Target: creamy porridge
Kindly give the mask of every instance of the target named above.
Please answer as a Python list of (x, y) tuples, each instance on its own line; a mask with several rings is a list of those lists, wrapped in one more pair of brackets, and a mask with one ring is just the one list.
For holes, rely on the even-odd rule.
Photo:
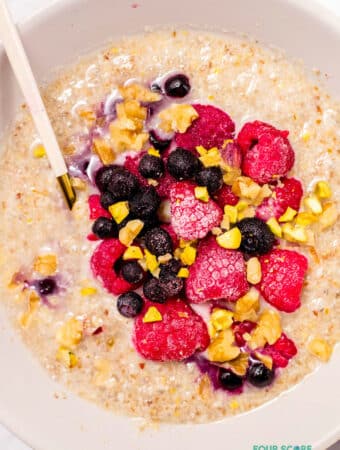
[[(124, 39), (64, 72), (44, 90), (44, 99), (71, 172), (78, 199), (72, 212), (67, 211), (25, 105), (4, 144), (6, 150), (0, 165), (0, 203), (2, 214), (2, 232), (0, 236), (0, 295), (25, 342), (53, 377), (70, 387), (73, 391), (111, 410), (157, 421), (180, 422), (205, 422), (243, 412), (266, 402), (298, 382), (321, 362), (329, 359), (338, 336), (340, 282), (337, 275), (339, 237), (336, 204), (339, 194), (340, 106), (307, 77), (302, 66), (288, 62), (284, 54), (232, 36), (167, 30)], [(101, 165), (124, 164), (128, 171), (99, 172)], [(107, 190), (109, 176), (117, 177), (115, 189)], [(167, 297), (183, 297), (191, 307)], [(174, 273), (167, 278), (165, 266)], [(280, 153), (270, 153), (275, 144)]]

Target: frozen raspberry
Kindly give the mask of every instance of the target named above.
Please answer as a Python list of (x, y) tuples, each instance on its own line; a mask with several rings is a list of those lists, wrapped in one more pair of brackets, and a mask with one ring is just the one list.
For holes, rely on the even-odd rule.
[(234, 250), (228, 250), (223, 248), (218, 245), (213, 235), (200, 243), (196, 260), (193, 265), (188, 269), (190, 273), (186, 283), (186, 295), (190, 302), (195, 303), (200, 303), (215, 299), (225, 299), (229, 301), (235, 301), (247, 292), (249, 288), (246, 278), (246, 273), (244, 260), (241, 252)]
[(308, 267), (308, 262), (306, 257), (296, 251), (279, 249), (275, 249), (268, 254), (260, 257), (262, 276), (261, 282), (257, 285), (264, 299), (281, 311), (288, 312), (292, 312), (299, 308), (301, 303), (300, 299), (305, 275)]
[(300, 207), (301, 199), (303, 195), (303, 189), (300, 181), (294, 178), (286, 178), (282, 180), (282, 184), (274, 189), (274, 196), (265, 199), (257, 209), (256, 212), (256, 216), (266, 221), (272, 217), (279, 218), (286, 210), (289, 207), (298, 211)]
[(231, 186), (225, 185), (223, 185), (221, 189), (214, 195), (214, 198), (217, 204), (223, 209), (225, 205), (229, 205), (234, 206), (238, 203), (239, 198), (232, 192)]
[(106, 289), (111, 293), (118, 295), (133, 289), (133, 286), (116, 273), (114, 269), (114, 265), (122, 255), (127, 248), (117, 239), (109, 239), (102, 242), (95, 250), (91, 259), (91, 266), (94, 276), (99, 278)]
[(101, 196), (93, 194), (95, 195), (90, 195), (88, 199), (89, 211), (89, 217), (91, 220), (95, 220), (99, 218), (99, 217), (112, 218), (111, 214), (102, 207), (100, 201), (100, 197)]
[(149, 185), (147, 179), (142, 176), (139, 171), (139, 165), (141, 160), (144, 155), (146, 155), (146, 152), (140, 152), (135, 155), (131, 155), (127, 156), (124, 163), (124, 167), (137, 178), (140, 184), (145, 186)]
[(207, 203), (196, 199), (194, 191), (195, 185), (190, 182), (179, 182), (172, 185), (170, 192), (171, 213), (172, 219), (171, 223), (176, 234), (186, 240), (203, 239), (211, 229), (219, 225), (222, 219), (223, 212), (216, 203), (210, 199)]
[[(180, 361), (189, 357), (194, 354), (197, 350), (204, 351), (208, 345), (210, 341), (206, 325), (202, 318), (191, 309), (187, 304), (180, 300), (169, 300), (164, 304), (153, 304), (147, 301), (140, 316), (136, 317), (133, 339), (134, 344), (138, 352), (146, 359), (157, 361)], [(155, 306), (163, 318), (160, 322), (143, 323), (143, 319), (150, 306)]]
[(161, 177), (158, 181), (158, 185), (156, 186), (156, 190), (159, 196), (163, 199), (168, 199), (169, 197), (169, 193), (171, 185), (176, 181), (170, 174), (166, 172), (166, 174)]
[(245, 345), (246, 341), (244, 339), (243, 335), (246, 333), (251, 333), (252, 330), (256, 327), (256, 323), (246, 320), (247, 321), (239, 322), (235, 322), (232, 324), (232, 328), (235, 338), (237, 345), (241, 347)]
[(192, 124), (184, 134), (177, 133), (175, 137), (177, 146), (190, 150), (195, 150), (197, 146), (202, 146), (207, 149), (215, 147), (222, 148), (225, 140), (232, 139), (235, 129), (234, 123), (227, 113), (213, 106), (209, 105), (193, 104), (192, 106), (195, 108), (199, 116)]
[(267, 124), (257, 121), (254, 122), (245, 124), (238, 135), (237, 141), (243, 153), (243, 160), (242, 167), (243, 173), (259, 183), (267, 183), (279, 177), (286, 175), (293, 166), (295, 157), (294, 152), (287, 137), (289, 132), (281, 131)]
[(279, 367), (283, 368), (287, 366), (290, 359), (294, 357), (297, 353), (297, 349), (293, 341), (287, 337), (283, 332), (279, 339), (272, 345), (267, 344), (261, 352), (268, 355), (272, 357), (273, 361), (275, 367)]

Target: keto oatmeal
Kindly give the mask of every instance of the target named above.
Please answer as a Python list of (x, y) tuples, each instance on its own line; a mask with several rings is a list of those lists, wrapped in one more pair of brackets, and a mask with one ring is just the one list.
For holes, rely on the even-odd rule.
[(0, 164), (0, 205), (2, 213), (2, 232), (0, 236), (0, 294), (9, 316), (34, 354), (53, 377), (82, 396), (110, 410), (162, 422), (207, 422), (246, 411), (267, 402), (303, 379), (322, 362), (328, 362), (338, 338), (340, 284), (336, 273), (339, 259), (339, 230), (336, 201), (339, 197), (340, 107), (324, 90), (308, 78), (302, 65), (288, 61), (283, 53), (237, 37), (204, 32), (163, 30), (123, 39), (61, 73), (44, 91), (44, 101), (66, 159), (78, 199), (71, 213), (67, 210), (25, 105), (4, 143), (5, 152)]

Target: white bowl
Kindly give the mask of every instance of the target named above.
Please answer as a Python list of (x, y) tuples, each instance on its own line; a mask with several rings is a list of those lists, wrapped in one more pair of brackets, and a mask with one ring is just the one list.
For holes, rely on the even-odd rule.
[[(69, 393), (63, 399), (64, 388), (51, 380), (20, 341), (2, 313), (0, 317), (0, 420), (36, 450), (80, 450), (108, 449), (145, 450), (202, 449), (211, 446), (241, 450), (252, 449), (257, 445), (277, 445), (277, 449), (314, 449), (324, 449), (340, 437), (339, 419), (340, 415), (340, 404), (336, 397), (340, 364), (339, 351), (334, 354), (331, 362), (307, 377), (303, 382), (273, 401), (246, 414), (207, 425), (164, 426), (157, 430), (139, 432), (139, 420), (115, 416)], [(337, 19), (310, 0), (211, 0), (207, 2), (195, 0), (140, 0), (139, 8), (133, 8), (129, 0), (62, 0), (37, 15), (21, 27), (25, 44), (36, 74), (40, 80), (47, 79), (53, 68), (73, 62), (78, 56), (103, 44), (114, 37), (142, 30), (145, 25), (178, 24), (190, 24), (246, 32), (276, 46), (286, 49), (289, 55), (303, 58), (310, 68), (317, 67), (331, 76), (326, 80), (330, 90), (340, 98), (340, 66), (336, 51), (340, 46), (340, 24)], [(0, 81), (0, 135), (12, 118), (21, 99), (5, 57), (0, 49), (1, 76)]]

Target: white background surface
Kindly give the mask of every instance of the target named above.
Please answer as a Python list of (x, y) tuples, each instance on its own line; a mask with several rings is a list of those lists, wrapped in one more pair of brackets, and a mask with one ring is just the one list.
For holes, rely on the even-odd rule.
[[(59, 0), (7, 0), (10, 8), (16, 21), (22, 21), (40, 9), (58, 1)], [(0, 425), (0, 450), (29, 450), (29, 448), (9, 433)], [(340, 0), (317, 0), (325, 6), (331, 9), (338, 15), (340, 21)], [(329, 450), (340, 450), (340, 444), (339, 442)]]

